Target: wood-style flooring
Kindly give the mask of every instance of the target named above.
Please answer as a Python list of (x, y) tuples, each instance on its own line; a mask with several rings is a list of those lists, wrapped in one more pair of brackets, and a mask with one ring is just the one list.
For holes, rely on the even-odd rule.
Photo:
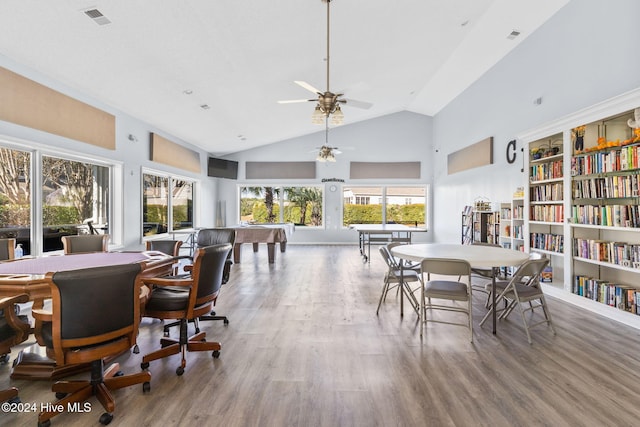
[[(548, 297), (557, 332), (555, 337), (545, 325), (532, 331), (533, 345), (528, 344), (518, 312), (499, 324), (497, 337), (491, 334), (490, 325), (477, 326), (485, 311), (482, 293), (474, 296), (474, 344), (470, 344), (466, 328), (441, 324), (429, 324), (421, 340), (415, 313), (407, 306), (401, 319), (395, 292), (391, 292), (377, 317), (375, 313), (386, 268), (381, 257), (373, 251), (371, 264), (364, 264), (355, 246), (289, 246), (286, 253), (277, 253), (275, 264), (268, 265), (264, 246), (257, 254), (245, 250), (241, 263), (233, 266), (231, 281), (223, 287), (216, 311), (229, 317), (230, 325), (212, 321), (201, 325), (210, 339), (222, 342), (221, 358), (215, 360), (209, 352), (188, 354), (186, 370), (182, 377), (175, 374), (180, 355), (151, 363), (151, 392), (143, 394), (141, 385), (114, 392), (117, 407), (111, 425), (120, 426), (364, 426), (640, 426), (640, 342), (639, 331)], [(18, 388), (23, 402), (39, 404), (55, 400), (49, 383), (9, 379), (10, 365), (0, 365), (0, 389), (10, 385)], [(140, 328), (140, 354), (126, 354), (118, 359), (125, 373), (139, 371), (142, 354), (158, 348), (162, 323), (145, 318)], [(52, 426), (97, 426), (103, 407), (92, 397), (90, 413), (64, 414), (53, 418)], [(10, 414), (0, 413), (0, 426), (37, 426), (37, 413)], [(439, 316), (457, 316), (445, 312)]]

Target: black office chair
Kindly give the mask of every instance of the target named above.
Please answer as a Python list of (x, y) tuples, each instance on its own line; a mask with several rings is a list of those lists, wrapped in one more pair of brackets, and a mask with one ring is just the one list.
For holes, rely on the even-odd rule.
[[(30, 327), (27, 316), (17, 316), (15, 308), (16, 304), (22, 303), (26, 303), (29, 299), (25, 293), (11, 297), (0, 299), (0, 363), (8, 363), (11, 347), (27, 340), (29, 335)], [(18, 395), (18, 389), (12, 386), (11, 388), (0, 391), (0, 402), (5, 402), (16, 403), (20, 402)]]
[(188, 322), (193, 320), (209, 312), (217, 299), (222, 283), (222, 277), (225, 261), (231, 250), (231, 244), (219, 244), (197, 249), (194, 258), (192, 266), (184, 267), (192, 273), (189, 277), (177, 276), (170, 276), (144, 279), (144, 283), (152, 288), (152, 290), (145, 307), (145, 316), (161, 319), (179, 319), (179, 339), (173, 339), (166, 336), (161, 339), (161, 348), (143, 357), (141, 368), (146, 369), (151, 361), (170, 356), (182, 352), (181, 364), (176, 370), (177, 375), (182, 375), (186, 366), (185, 351), (212, 351), (213, 358), (219, 357), (221, 346), (219, 342), (206, 342), (206, 333), (197, 331), (195, 335), (188, 337), (187, 332)]
[[(197, 247), (204, 247), (217, 244), (228, 243), (233, 247), (235, 243), (236, 236), (236, 232), (234, 229), (224, 228), (211, 228), (207, 229), (203, 229), (198, 232), (197, 241)], [(230, 277), (230, 269), (233, 264), (232, 259), (232, 252), (230, 252), (225, 263), (223, 275), (223, 284), (227, 283)]]
[[(47, 354), (59, 366), (71, 364), (91, 363), (91, 380), (59, 381), (53, 384), (52, 389), (59, 400), (52, 407), (61, 408), (65, 411), (75, 402), (83, 402), (94, 394), (107, 412), (100, 417), (100, 423), (107, 424), (111, 422), (115, 408), (115, 402), (110, 391), (129, 386), (142, 383), (144, 392), (150, 391), (150, 372), (142, 372), (124, 376), (120, 371), (117, 362), (104, 371), (103, 358), (118, 355), (128, 350), (135, 344), (140, 318), (140, 274), (141, 268), (139, 264), (118, 265), (48, 273), (46, 279), (50, 286), (52, 298), (52, 312), (47, 312), (41, 309), (32, 310), (39, 342), (43, 342), (47, 350)], [(39, 426), (49, 426), (51, 418), (61, 412), (44, 411), (39, 414)]]

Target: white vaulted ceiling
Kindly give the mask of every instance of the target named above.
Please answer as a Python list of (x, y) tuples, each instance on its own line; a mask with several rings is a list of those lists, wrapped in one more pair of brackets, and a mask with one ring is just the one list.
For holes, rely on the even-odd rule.
[[(321, 90), (326, 90), (326, 5), (320, 0), (93, 0), (1, 0), (0, 5), (0, 54), (140, 119), (218, 156), (322, 130), (309, 122), (314, 103), (278, 104), (278, 100), (313, 98), (312, 94), (293, 82), (303, 80)], [(373, 103), (369, 110), (344, 105), (345, 124), (406, 110), (433, 116), (570, 0), (333, 0), (331, 4), (331, 91), (344, 91), (345, 97)], [(97, 8), (111, 23), (101, 26), (83, 12)], [(507, 37), (515, 29), (522, 34), (513, 40)]]

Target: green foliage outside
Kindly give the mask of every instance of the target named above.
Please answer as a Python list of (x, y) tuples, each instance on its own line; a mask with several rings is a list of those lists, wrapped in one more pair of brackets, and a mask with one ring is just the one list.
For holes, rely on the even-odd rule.
[[(359, 204), (344, 204), (343, 222), (344, 226), (348, 226), (352, 224), (367, 223), (382, 223), (382, 206), (378, 204), (361, 205)], [(413, 204), (411, 205), (392, 205), (387, 207), (387, 222), (396, 222), (400, 223), (411, 222), (417, 222), (419, 226), (425, 223), (425, 204)]]
[[(83, 219), (79, 213), (77, 208), (68, 206), (43, 206), (43, 226), (49, 226), (64, 225), (81, 224)], [(0, 205), (0, 227), (28, 227), (30, 223), (30, 205), (26, 204), (21, 205), (11, 204)]]
[(167, 224), (168, 218), (167, 219), (168, 213), (168, 209), (166, 205), (150, 205), (148, 204), (146, 205), (144, 222), (147, 222), (163, 224)]

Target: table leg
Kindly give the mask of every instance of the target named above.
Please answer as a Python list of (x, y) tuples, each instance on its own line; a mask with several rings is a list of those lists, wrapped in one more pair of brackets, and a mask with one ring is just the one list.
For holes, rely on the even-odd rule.
[(401, 259), (400, 262), (400, 281), (399, 285), (401, 289), (400, 296), (400, 314), (402, 318), (403, 316), (404, 300), (404, 294), (405, 290), (404, 283), (404, 261), (403, 263)]
[(275, 255), (275, 243), (267, 243), (268, 251), (268, 256), (269, 262), (270, 264), (274, 263)]
[(281, 253), (284, 253), (286, 250), (286, 246), (287, 242), (286, 241), (282, 241), (281, 243), (280, 241), (280, 249)]
[(495, 336), (496, 332), (496, 323), (497, 318), (496, 307), (496, 275), (498, 271), (498, 269), (494, 267), (492, 269), (492, 326), (492, 332)]
[(234, 263), (240, 263), (240, 259), (241, 245), (240, 243), (236, 243), (234, 244), (233, 253)]
[(253, 242), (253, 250), (254, 254), (256, 252), (258, 252), (258, 245), (260, 245), (256, 242)]

